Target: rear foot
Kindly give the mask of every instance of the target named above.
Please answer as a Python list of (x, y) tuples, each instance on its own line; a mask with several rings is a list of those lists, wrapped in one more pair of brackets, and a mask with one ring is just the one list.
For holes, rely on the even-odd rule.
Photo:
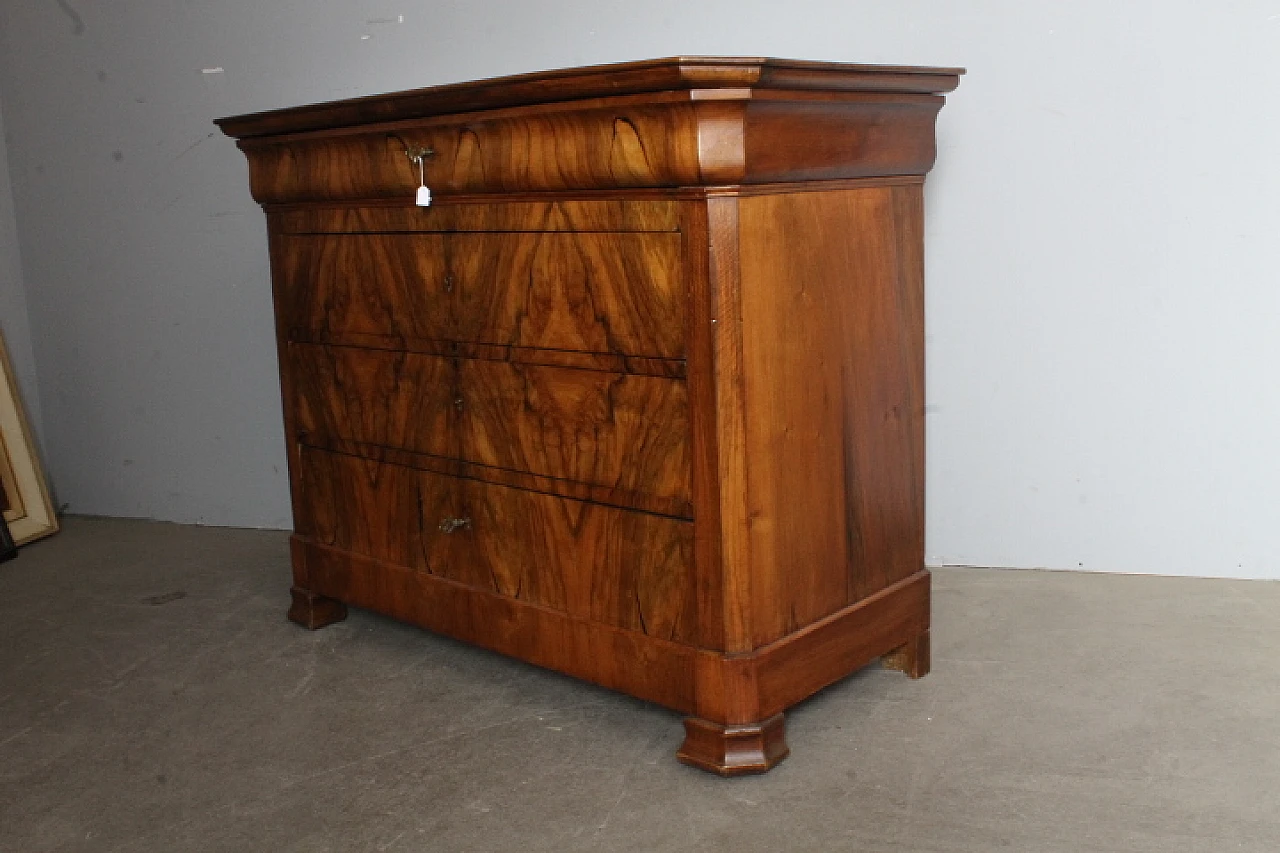
[(927, 675), (930, 669), (930, 645), (929, 632), (925, 631), (883, 657), (883, 664), (886, 668), (906, 673), (910, 678), (917, 679)]
[(347, 617), (347, 607), (343, 602), (314, 593), (298, 587), (291, 587), (292, 603), (287, 615), (290, 620), (311, 630), (315, 630), (343, 620)]

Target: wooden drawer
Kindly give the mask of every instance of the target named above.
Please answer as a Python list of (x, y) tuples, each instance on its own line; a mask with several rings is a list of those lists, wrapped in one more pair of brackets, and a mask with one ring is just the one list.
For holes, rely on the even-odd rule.
[(406, 157), (406, 149), (431, 148), (435, 153), (425, 161), (425, 179), (437, 194), (593, 189), (604, 187), (667, 187), (691, 185), (699, 180), (696, 110), (691, 103), (637, 106), (612, 105), (591, 109), (578, 104), (556, 105), (538, 115), (493, 113), (461, 120), (450, 117), (379, 129), (281, 139), (244, 140), (240, 146), (250, 158), (252, 195), (261, 203), (387, 198), (413, 199), (419, 180), (419, 168)]
[(318, 543), (442, 577), (456, 582), (576, 616), (678, 642), (691, 642), (695, 632), (696, 604), (692, 564), (693, 526), (690, 522), (462, 479), (305, 447), (300, 454), (301, 488), (296, 511), (297, 534)]
[(438, 340), (662, 358), (684, 357), (686, 298), (680, 267), (681, 236), (674, 233), (509, 232), (505, 233), (331, 234), (280, 237), (279, 307), (290, 339), (381, 346), (411, 345), (415, 341)]
[(491, 467), (601, 486), (613, 493), (613, 502), (635, 506), (635, 496), (659, 497), (674, 514), (689, 515), (690, 469), (687, 385), (683, 381), (647, 376), (473, 359), (446, 358), (422, 354), (296, 343), (289, 348), (295, 391), (295, 427), (303, 443), (324, 446), (351, 442), (463, 460)]

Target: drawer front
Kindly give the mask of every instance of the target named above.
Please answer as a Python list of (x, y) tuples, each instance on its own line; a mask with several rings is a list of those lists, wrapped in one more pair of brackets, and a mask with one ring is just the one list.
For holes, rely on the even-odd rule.
[(692, 564), (693, 526), (691, 522), (462, 479), (305, 447), (301, 453), (301, 487), (295, 511), (299, 534), (316, 542), (440, 576), (453, 581), (584, 618), (679, 642), (691, 642), (695, 632), (696, 600)]
[(683, 358), (685, 333), (685, 297), (680, 266), (681, 237), (677, 234), (631, 233), (514, 232), (500, 233), (315, 235), (281, 237), (280, 307), (291, 339), (377, 345), (436, 340), (662, 358)]
[(432, 148), (434, 155), (425, 160), (425, 179), (435, 192), (445, 196), (460, 193), (499, 193), (644, 187), (680, 187), (698, 183), (701, 175), (695, 109), (691, 103), (669, 105), (615, 106), (588, 110), (574, 103), (519, 113), (479, 115), (466, 120), (446, 116), (391, 128), (349, 130), (279, 139), (247, 139), (239, 144), (249, 159), (252, 195), (261, 203), (390, 198), (412, 200), (419, 181), (419, 168), (406, 157), (406, 149)]
[(447, 338), (451, 329), (447, 298), (444, 236), (436, 233), (400, 237), (358, 236), (289, 237), (279, 240), (276, 307), (291, 339), (375, 342), (379, 339)]
[(289, 351), (295, 391), (295, 423), (303, 443), (324, 446), (351, 442), (463, 460), (487, 466), (600, 486), (616, 493), (615, 502), (631, 506), (633, 494), (666, 499), (685, 514), (691, 498), (687, 385), (681, 380), (618, 373), (311, 344), (292, 344)]

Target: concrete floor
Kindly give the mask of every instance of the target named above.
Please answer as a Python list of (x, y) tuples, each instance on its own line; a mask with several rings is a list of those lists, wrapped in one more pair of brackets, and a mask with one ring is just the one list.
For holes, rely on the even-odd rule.
[(846, 849), (876, 851), (1276, 851), (1280, 836), (1280, 584), (1014, 571), (945, 570), (935, 573), (934, 673), (919, 683), (874, 667), (798, 706), (788, 717), (791, 757), (767, 776), (726, 781), (678, 765), (679, 717), (667, 711), (365, 613), (313, 634), (284, 621), (288, 582), (286, 536), (275, 532), (219, 530), (130, 521), (70, 518), (64, 532), (0, 566), (0, 851), (577, 851), (761, 851)]

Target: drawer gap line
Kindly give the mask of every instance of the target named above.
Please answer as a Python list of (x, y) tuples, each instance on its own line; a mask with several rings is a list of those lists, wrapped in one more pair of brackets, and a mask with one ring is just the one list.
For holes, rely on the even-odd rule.
[[(501, 487), (604, 507), (629, 511), (666, 519), (689, 522), (694, 520), (691, 515), (664, 512), (621, 502), (610, 502), (588, 497), (582, 497), (486, 479), (475, 474), (455, 472), (445, 473), (434, 469), (401, 463), (333, 444), (308, 440), (298, 442), (303, 448), (427, 473)], [(359, 448), (371, 448), (376, 451), (387, 451), (393, 453), (403, 453), (452, 464), (464, 469), (477, 469), (533, 477), (553, 482), (581, 486), (585, 488), (609, 488), (566, 478), (489, 465), (451, 457), (445, 457), (383, 445), (361, 442), (344, 442)]]

